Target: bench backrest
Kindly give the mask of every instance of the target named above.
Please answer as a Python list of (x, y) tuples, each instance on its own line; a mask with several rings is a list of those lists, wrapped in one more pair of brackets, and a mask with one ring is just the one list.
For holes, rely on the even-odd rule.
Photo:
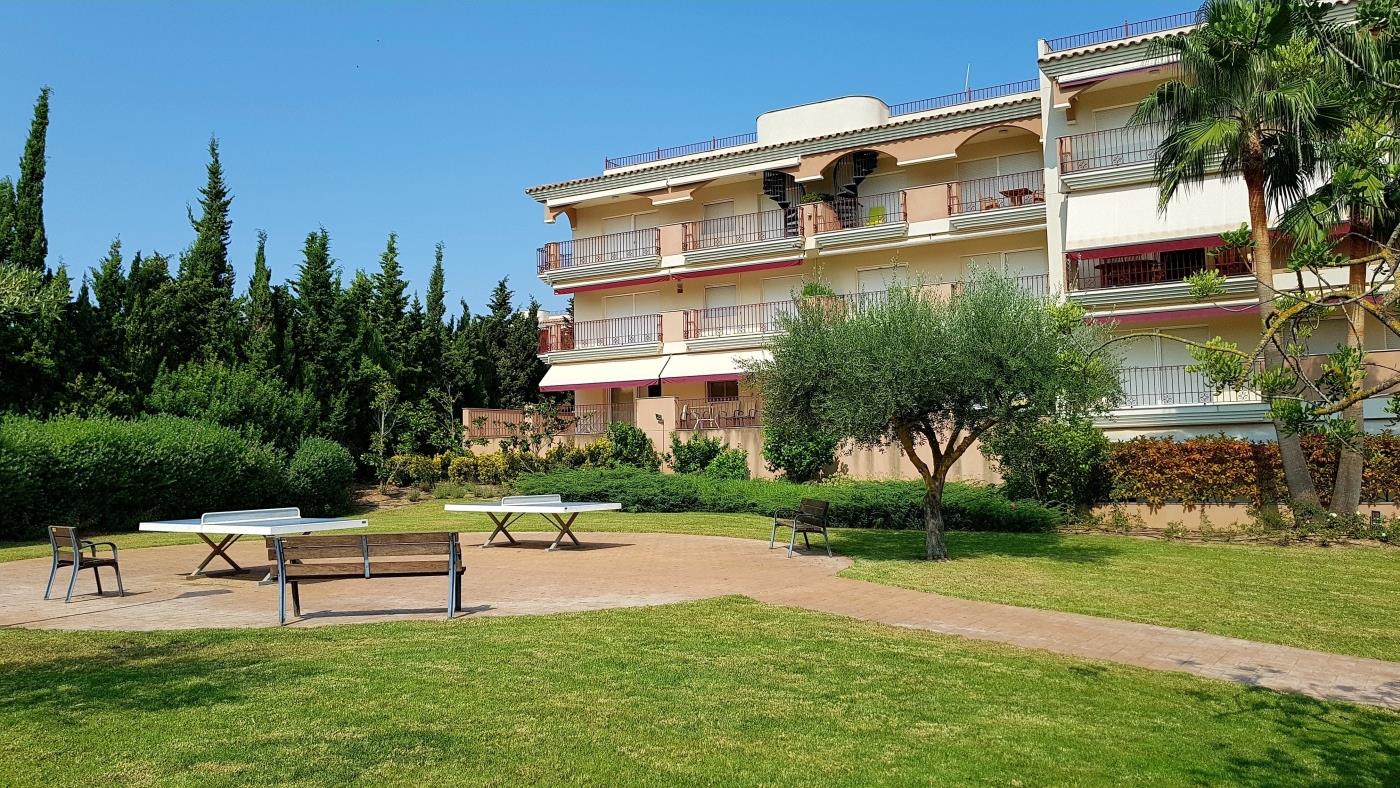
[(366, 578), (369, 574), (369, 563), (372, 558), (391, 556), (450, 556), (455, 563), (460, 564), (460, 545), (458, 532), (414, 532), (383, 534), (340, 534), (276, 537), (265, 537), (269, 560), (278, 562), (279, 566), (294, 560), (304, 562), (325, 559), (356, 559), (366, 564)]
[(558, 494), (549, 494), (547, 495), (531, 495), (509, 496), (503, 497), (501, 501), (501, 505), (541, 505), (558, 504), (562, 503), (562, 497)]
[(829, 502), (823, 500), (809, 499), (802, 499), (800, 503), (797, 518), (800, 522), (816, 525), (826, 525), (829, 508)]

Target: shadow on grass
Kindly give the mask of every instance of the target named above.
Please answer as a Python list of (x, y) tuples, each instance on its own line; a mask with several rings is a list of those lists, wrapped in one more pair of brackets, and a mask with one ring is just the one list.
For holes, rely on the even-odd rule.
[[(1251, 748), (1247, 754), (1222, 753), (1225, 775), (1216, 770), (1200, 774), (1201, 782), (1262, 785), (1400, 785), (1400, 716), (1377, 709), (1363, 709), (1358, 713), (1342, 713), (1344, 707), (1297, 695), (1251, 687), (1238, 697), (1233, 708), (1220, 711), (1216, 717), (1245, 716), (1274, 730), (1267, 744)], [(1207, 693), (1194, 692), (1205, 703), (1213, 702)]]
[[(1121, 549), (1106, 543), (1086, 543), (1082, 540), (1067, 540), (1059, 533), (1038, 533), (950, 532), (947, 537), (949, 552), (953, 561), (996, 556), (1042, 559), (1071, 563), (1095, 563), (1104, 561), (1121, 553)], [(843, 529), (833, 533), (833, 548), (844, 555), (860, 559), (890, 561), (922, 561), (924, 556), (924, 532), (913, 531)]]

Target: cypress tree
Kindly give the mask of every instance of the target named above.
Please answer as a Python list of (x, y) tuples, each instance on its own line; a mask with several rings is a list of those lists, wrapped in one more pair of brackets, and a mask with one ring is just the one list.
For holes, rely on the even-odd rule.
[(19, 166), (19, 178), (15, 188), (14, 211), (14, 239), (9, 262), (34, 270), (46, 270), (47, 243), (43, 213), (43, 197), (46, 168), (46, 137), (49, 118), (49, 101), (51, 89), (45, 86), (41, 91), (35, 105), (30, 131)]
[(445, 297), (444, 243), (438, 242), (435, 246), (435, 258), (433, 267), (431, 271), (426, 294), (426, 318), (430, 328), (442, 327), (446, 316)]
[(404, 323), (407, 300), (406, 296), (407, 284), (403, 277), (403, 271), (398, 259), (397, 234), (390, 232), (385, 248), (380, 258), (380, 270), (372, 276), (373, 292), (370, 308), (370, 315), (373, 326), (380, 334), (387, 354), (386, 367), (392, 371), (402, 364), (405, 338)]
[(233, 359), (234, 313), (234, 274), (228, 251), (231, 230), (230, 209), (232, 198), (223, 175), (217, 138), (211, 137), (208, 145), (209, 161), (206, 167), (207, 184), (199, 190), (200, 217), (196, 218), (192, 210), (188, 210), (189, 219), (196, 234), (194, 244), (181, 261), (180, 279), (185, 293), (185, 308), (190, 310), (192, 336), (190, 343), (194, 356), (207, 361), (227, 361)]
[(290, 283), (295, 295), (293, 317), (294, 344), (296, 355), (296, 379), (311, 392), (322, 408), (323, 418), (333, 437), (341, 437), (347, 413), (343, 387), (347, 371), (343, 363), (343, 353), (346, 343), (345, 321), (341, 313), (339, 272), (330, 254), (328, 232), (323, 228), (307, 235), (297, 279)]
[(0, 265), (5, 265), (13, 262), (13, 252), (16, 240), (15, 214), (16, 210), (14, 184), (8, 177), (2, 177), (0, 181)]
[(266, 261), (267, 232), (258, 229), (253, 269), (244, 306), (247, 339), (244, 349), (244, 357), (249, 365), (258, 371), (273, 372), (278, 370), (278, 352), (281, 342), (277, 334), (278, 328), (271, 284), (271, 274)]

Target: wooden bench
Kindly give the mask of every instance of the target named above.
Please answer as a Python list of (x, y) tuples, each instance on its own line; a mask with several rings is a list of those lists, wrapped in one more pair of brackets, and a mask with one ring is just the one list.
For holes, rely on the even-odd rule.
[[(278, 586), (279, 624), (285, 624), (287, 590), (290, 586), (294, 616), (301, 617), (299, 590), (300, 583), (390, 577), (442, 576), (448, 583), (447, 618), (452, 618), (461, 607), (461, 578), (464, 571), (458, 534), (454, 532), (266, 537), (269, 560), (275, 561)], [(389, 556), (398, 560), (375, 560)], [(332, 561), (328, 559), (355, 559), (351, 561)]]

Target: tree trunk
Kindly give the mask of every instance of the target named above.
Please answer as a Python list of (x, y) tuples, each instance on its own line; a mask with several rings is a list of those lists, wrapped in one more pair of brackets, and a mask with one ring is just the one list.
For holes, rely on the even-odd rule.
[(949, 556), (944, 538), (944, 523), (942, 509), (942, 498), (944, 483), (942, 478), (929, 480), (923, 505), (926, 533), (925, 560), (948, 560)]
[[(1242, 163), (1243, 177), (1247, 189), (1252, 239), (1254, 244), (1253, 263), (1260, 309), (1261, 328), (1267, 325), (1274, 310), (1273, 270), (1263, 167), (1262, 149), (1255, 138), (1247, 151)], [(1278, 421), (1274, 420), (1275, 432), (1289, 497), (1294, 503), (1305, 503), (1317, 506), (1319, 502), (1314, 483), (1311, 477), (1298, 435), (1290, 432)], [(1266, 370), (1283, 366), (1282, 352), (1271, 343), (1264, 351), (1264, 363)]]
[[(1346, 442), (1339, 447), (1338, 463), (1329, 508), (1331, 512), (1338, 514), (1353, 514), (1359, 511), (1364, 467), (1363, 446), (1360, 442), (1365, 434), (1364, 402), (1357, 402), (1343, 411), (1343, 417), (1354, 422), (1359, 443)], [(1365, 312), (1358, 304), (1351, 304), (1344, 309), (1349, 324), (1348, 341), (1350, 347), (1360, 352), (1364, 362), (1365, 352)], [(1356, 293), (1364, 292), (1366, 285), (1366, 266), (1362, 264), (1349, 265), (1349, 288)], [(1354, 259), (1360, 255), (1354, 237), (1349, 236), (1345, 244), (1348, 257)]]

